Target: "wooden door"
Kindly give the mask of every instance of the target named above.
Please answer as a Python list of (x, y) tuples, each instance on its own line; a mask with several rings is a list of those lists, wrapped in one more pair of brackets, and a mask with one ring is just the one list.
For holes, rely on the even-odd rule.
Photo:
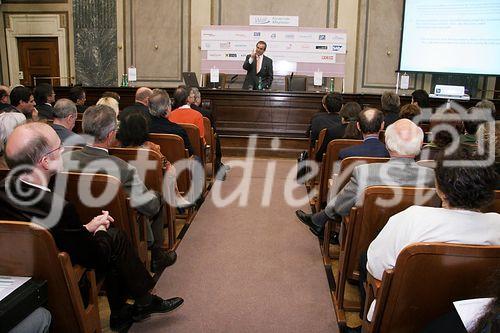
[(60, 86), (60, 79), (38, 79), (38, 77), (60, 77), (59, 66), (58, 41), (57, 37), (30, 37), (28, 38), (18, 38), (19, 62), (20, 68), (19, 70), (23, 72), (23, 77), (20, 81), (21, 84), (27, 86), (35, 86), (34, 77), (37, 77), (36, 83), (45, 82), (52, 84), (54, 86)]

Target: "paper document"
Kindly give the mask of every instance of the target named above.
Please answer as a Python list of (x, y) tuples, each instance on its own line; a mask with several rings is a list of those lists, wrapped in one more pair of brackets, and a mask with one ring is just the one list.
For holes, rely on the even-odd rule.
[(454, 305), (462, 321), (468, 332), (472, 329), (474, 325), (476, 320), (481, 317), (489, 304), (494, 298), (478, 298), (476, 299), (472, 299), (460, 301), (453, 302)]
[(27, 277), (9, 276), (0, 275), (0, 301), (1, 301), (18, 288), (26, 282), (31, 279), (31, 277)]
[(317, 86), (322, 86), (323, 82), (323, 73), (320, 71), (315, 71), (314, 74), (314, 85)]
[(210, 71), (210, 81), (211, 83), (215, 83), (219, 82), (219, 69), (217, 68), (212, 68)]
[(134, 67), (132, 66), (128, 68), (128, 80), (129, 82), (133, 82), (137, 81), (137, 69)]
[(410, 81), (409, 75), (405, 74), (401, 76), (400, 87), (402, 89), (407, 90), (409, 87), (409, 79)]

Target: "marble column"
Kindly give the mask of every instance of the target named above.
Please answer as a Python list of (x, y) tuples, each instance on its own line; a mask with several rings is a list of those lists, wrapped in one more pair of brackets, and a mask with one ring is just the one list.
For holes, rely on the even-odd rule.
[(85, 86), (117, 86), (117, 33), (116, 0), (73, 0), (73, 13), (74, 29), (76, 82)]

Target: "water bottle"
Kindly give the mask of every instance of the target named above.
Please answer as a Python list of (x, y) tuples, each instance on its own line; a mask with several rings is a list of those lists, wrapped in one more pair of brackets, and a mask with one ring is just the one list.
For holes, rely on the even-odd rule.
[(259, 75), (258, 80), (258, 87), (257, 85), (258, 90), (262, 90), (263, 88), (263, 84), (262, 79)]
[(128, 87), (128, 76), (127, 74), (123, 74), (122, 77), (122, 81), (121, 86), (124, 87)]
[(331, 78), (330, 81), (330, 92), (334, 92), (334, 78)]

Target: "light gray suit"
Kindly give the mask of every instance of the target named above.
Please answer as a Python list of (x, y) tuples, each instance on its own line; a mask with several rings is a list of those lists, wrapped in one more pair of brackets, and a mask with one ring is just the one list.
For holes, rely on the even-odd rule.
[(158, 248), (162, 246), (164, 238), (163, 231), (163, 213), (162, 215), (163, 202), (160, 193), (148, 190), (140, 179), (136, 168), (128, 163), (115, 156), (110, 155), (106, 150), (89, 146), (85, 146), (82, 150), (73, 151), (63, 154), (63, 164), (65, 170), (70, 171), (106, 174), (116, 177), (120, 180), (126, 193), (130, 196), (131, 205), (139, 212), (150, 219), (151, 223), (151, 229), (154, 239), (153, 247)]
[(352, 208), (362, 199), (365, 188), (376, 185), (401, 186), (434, 187), (434, 183), (435, 175), (432, 169), (420, 166), (411, 158), (391, 158), (387, 163), (378, 163), (366, 164), (355, 167), (349, 182), (345, 186), (338, 194), (330, 200), (324, 210), (312, 216), (313, 223), (319, 226), (324, 226), (328, 219), (336, 217), (335, 215), (347, 216)]

